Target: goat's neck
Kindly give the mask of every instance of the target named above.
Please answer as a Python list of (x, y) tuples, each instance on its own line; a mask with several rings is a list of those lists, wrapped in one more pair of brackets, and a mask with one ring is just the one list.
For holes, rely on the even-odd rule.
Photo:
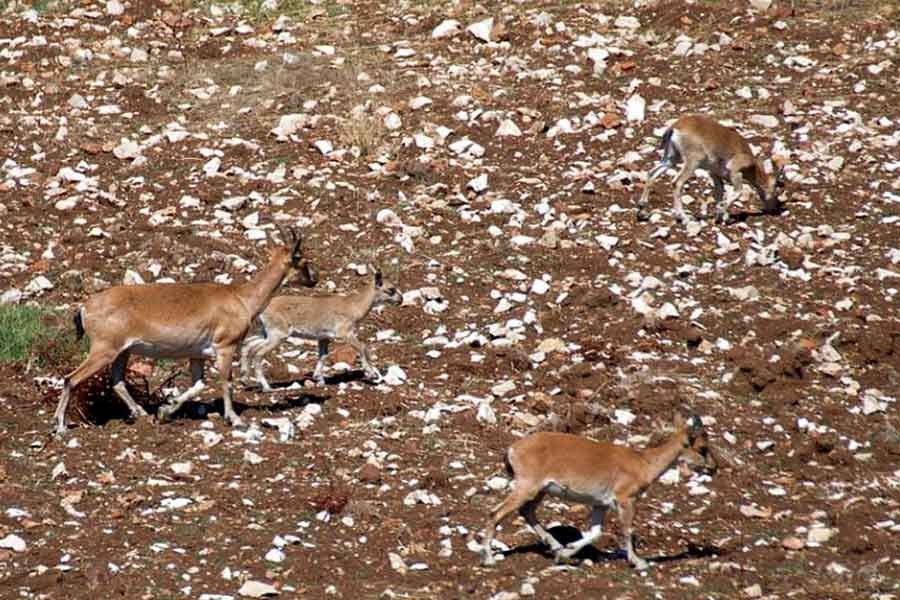
[(681, 429), (672, 434), (668, 439), (658, 446), (644, 450), (642, 455), (648, 466), (648, 470), (645, 475), (645, 485), (648, 485), (657, 479), (672, 466), (684, 449), (687, 434), (685, 430)]
[(370, 282), (350, 296), (350, 306), (351, 318), (356, 322), (362, 320), (370, 311), (374, 304), (376, 296), (376, 289), (373, 282)]
[(272, 297), (281, 285), (286, 275), (286, 269), (282, 262), (274, 258), (270, 262), (248, 281), (241, 286), (241, 294), (244, 302), (250, 312), (255, 315), (260, 313), (265, 309)]

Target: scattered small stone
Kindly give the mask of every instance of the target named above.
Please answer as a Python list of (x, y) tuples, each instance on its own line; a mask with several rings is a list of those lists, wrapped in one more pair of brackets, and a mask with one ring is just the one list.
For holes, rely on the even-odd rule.
[(490, 18), (474, 23), (467, 28), (466, 31), (482, 42), (491, 42), (491, 35), (494, 25), (494, 18)]
[(370, 463), (366, 463), (359, 471), (357, 475), (360, 481), (367, 483), (377, 483), (381, 481), (382, 477), (381, 469)]
[(806, 546), (806, 542), (803, 540), (793, 536), (789, 536), (791, 537), (784, 538), (781, 543), (784, 548), (791, 550), (801, 550)]
[(239, 594), (246, 597), (257, 598), (261, 598), (269, 596), (275, 596), (280, 594), (279, 590), (270, 584), (258, 581), (250, 580), (244, 583), (238, 591)]
[(0, 540), (0, 548), (12, 550), (15, 552), (20, 553), (25, 552), (27, 548), (26, 542), (20, 537), (14, 534), (9, 534)]
[(762, 587), (758, 584), (754, 584), (744, 588), (742, 591), (745, 597), (752, 598), (758, 598), (762, 596)]

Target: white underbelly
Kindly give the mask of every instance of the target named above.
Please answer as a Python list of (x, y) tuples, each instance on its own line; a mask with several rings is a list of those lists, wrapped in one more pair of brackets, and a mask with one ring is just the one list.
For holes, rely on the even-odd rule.
[(200, 341), (187, 345), (180, 345), (168, 344), (157, 342), (148, 343), (141, 340), (137, 340), (130, 345), (129, 351), (134, 354), (155, 358), (192, 358), (215, 359), (216, 355), (215, 347), (209, 341)]
[(615, 496), (610, 489), (604, 489), (588, 491), (582, 490), (576, 490), (560, 485), (555, 482), (551, 482), (546, 485), (544, 489), (546, 493), (553, 497), (572, 502), (590, 505), (602, 505), (611, 506), (615, 501)]

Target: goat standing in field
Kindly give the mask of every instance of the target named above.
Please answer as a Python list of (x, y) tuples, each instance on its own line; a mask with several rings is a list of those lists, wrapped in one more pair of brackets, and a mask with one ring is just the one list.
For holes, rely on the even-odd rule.
[(747, 141), (734, 130), (723, 126), (712, 119), (698, 115), (687, 115), (679, 118), (664, 134), (662, 139), (663, 159), (648, 174), (644, 189), (639, 201), (637, 216), (639, 220), (647, 220), (646, 212), (649, 196), (654, 180), (668, 169), (684, 163), (675, 181), (673, 210), (678, 221), (683, 223), (686, 219), (681, 200), (683, 186), (698, 168), (707, 171), (713, 180), (717, 222), (724, 224), (728, 218), (730, 207), (734, 199), (723, 201), (725, 195), (724, 182), (730, 182), (736, 196), (740, 195), (744, 183), (749, 184), (757, 193), (763, 204), (764, 213), (777, 214), (780, 209), (778, 193), (784, 186), (784, 167), (779, 157), (772, 156), (772, 173), (766, 172), (762, 163), (754, 155)]
[(302, 286), (313, 287), (317, 281), (315, 273), (301, 254), (301, 237), (292, 229), (293, 245), (273, 248), (268, 264), (246, 283), (225, 285), (210, 283), (127, 285), (113, 287), (90, 297), (74, 316), (78, 338), (87, 333), (91, 343), (89, 354), (79, 367), (67, 375), (54, 417), (56, 435), (61, 436), (66, 432), (65, 415), (72, 389), (111, 363), (113, 389), (128, 407), (133, 417), (147, 416), (146, 412), (128, 393), (124, 379), (128, 358), (131, 353), (158, 358), (189, 358), (193, 385), (170, 403), (159, 408), (158, 419), (163, 422), (204, 388), (204, 360), (215, 360), (222, 384), (225, 418), (234, 426), (244, 425), (232, 406), (232, 360), (254, 319), (266, 306), (283, 281), (298, 273)]
[[(482, 549), (482, 563), (490, 566), (494, 561), (491, 544), (497, 526), (517, 509), (531, 530), (555, 553), (557, 561), (570, 558), (599, 539), (607, 510), (614, 507), (619, 514), (628, 559), (639, 571), (648, 568), (649, 564), (634, 552), (632, 523), (635, 512), (635, 503), (642, 493), (680, 458), (695, 469), (715, 470), (716, 463), (709, 451), (707, 437), (700, 419), (694, 416), (687, 422), (677, 413), (674, 420), (674, 433), (659, 446), (642, 451), (562, 433), (540, 432), (519, 440), (511, 445), (505, 456), (506, 468), (514, 478), (512, 493), (493, 511), (485, 531)], [(577, 541), (563, 547), (536, 519), (536, 509), (546, 495), (587, 505), (592, 508), (591, 528)]]
[(359, 355), (367, 377), (375, 381), (380, 381), (381, 375), (373, 365), (366, 345), (358, 339), (355, 332), (357, 324), (365, 318), (373, 307), (384, 304), (399, 305), (403, 301), (400, 293), (394, 286), (385, 286), (380, 271), (375, 271), (374, 276), (361, 290), (346, 296), (335, 295), (321, 297), (281, 296), (274, 298), (258, 319), (263, 335), (248, 338), (242, 351), (241, 370), (242, 381), (249, 382), (250, 369), (255, 366), (256, 377), (263, 390), (267, 392), (273, 391), (263, 372), (262, 364), (264, 356), (278, 346), (291, 334), (318, 342), (318, 359), (313, 376), (317, 383), (324, 384), (324, 367), (330, 340), (342, 338), (348, 342)]

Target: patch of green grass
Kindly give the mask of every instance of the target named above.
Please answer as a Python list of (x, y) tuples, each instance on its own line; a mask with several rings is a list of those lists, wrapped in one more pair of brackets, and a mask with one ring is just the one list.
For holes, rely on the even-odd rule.
[(24, 360), (28, 357), (29, 352), (34, 345), (47, 339), (55, 332), (47, 323), (48, 311), (40, 306), (4, 304), (0, 306), (0, 362), (14, 362)]
[(61, 372), (67, 372), (81, 361), (88, 348), (87, 337), (77, 341), (70, 314), (56, 312), (44, 307), (32, 305), (0, 305), (0, 362), (24, 362), (27, 370), (34, 364)]

